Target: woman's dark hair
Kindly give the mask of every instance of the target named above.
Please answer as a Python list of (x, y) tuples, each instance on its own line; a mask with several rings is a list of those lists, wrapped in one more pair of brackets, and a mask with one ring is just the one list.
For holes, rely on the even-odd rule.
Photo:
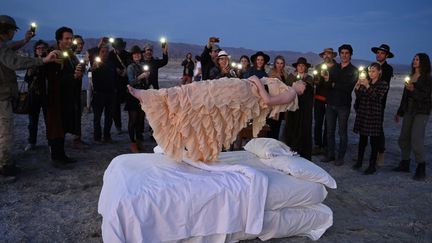
[(201, 61), (201, 57), (198, 55), (196, 55), (195, 58), (197, 61)]
[(73, 38), (76, 39), (80, 39), (83, 43), (84, 45), (84, 40), (82, 36), (80, 35), (74, 35)]
[(34, 55), (36, 58), (36, 50), (37, 46), (42, 45), (44, 45), (47, 50), (49, 46), (49, 44), (48, 43), (40, 39), (41, 40), (36, 41), (33, 47)]
[(73, 36), (73, 30), (70, 28), (63, 26), (56, 30), (55, 35), (56, 41), (59, 42), (63, 37), (63, 33), (67, 32), (72, 34)]
[(240, 63), (242, 59), (245, 58), (248, 62), (248, 66), (244, 68), (249, 69), (250, 67), (250, 62), (251, 64), (250, 58), (246, 55), (242, 55), (239, 60)]
[[(414, 55), (419, 57), (419, 61), (420, 71), (421, 76), (427, 76), (427, 77), (431, 75), (431, 64), (429, 56), (425, 53), (416, 53), (418, 54)], [(413, 75), (415, 71), (415, 70), (412, 66), (413, 66), (413, 62), (411, 65), (412, 68), (411, 71), (411, 75)]]

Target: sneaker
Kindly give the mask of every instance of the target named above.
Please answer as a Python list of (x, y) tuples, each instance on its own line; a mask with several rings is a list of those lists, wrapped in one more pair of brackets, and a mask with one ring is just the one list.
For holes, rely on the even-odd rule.
[(377, 158), (376, 165), (381, 167), (384, 166), (384, 153), (378, 153)]
[(24, 147), (24, 151), (28, 151), (33, 150), (36, 148), (35, 144), (27, 144), (25, 148)]
[(335, 157), (331, 157), (325, 156), (322, 160), (321, 158), (321, 162), (326, 163), (328, 163), (335, 160)]

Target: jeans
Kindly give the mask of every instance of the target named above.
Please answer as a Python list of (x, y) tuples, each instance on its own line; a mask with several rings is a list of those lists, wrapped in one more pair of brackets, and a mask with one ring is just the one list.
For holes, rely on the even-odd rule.
[(403, 118), (401, 131), (399, 139), (399, 146), (401, 150), (402, 156), (402, 160), (410, 160), (411, 149), (414, 154), (416, 162), (419, 163), (425, 162), (425, 147), (424, 142), (426, 130), (425, 129), (428, 121), (429, 115), (422, 114), (414, 115), (408, 114), (404, 114)]
[(92, 107), (93, 105), (94, 123), (93, 121), (94, 129), (94, 140), (101, 140), (101, 121), (102, 113), (104, 113), (104, 139), (111, 139), (110, 132), (112, 124), (112, 111), (113, 99), (115, 94), (109, 94), (94, 92), (93, 94)]
[(46, 127), (47, 109), (47, 98), (46, 96), (38, 95), (33, 92), (30, 92), (29, 97), (29, 123), (28, 128), (29, 132), (28, 143), (33, 145), (36, 144), (37, 140), (38, 124), (39, 120), (40, 110), (42, 109), (44, 121)]
[(12, 111), (12, 105), (11, 101), (8, 100), (4, 101), (0, 101), (0, 170), (4, 166), (13, 165), (14, 163), (11, 158), (11, 153), (13, 141), (14, 121), (14, 117)]
[[(322, 102), (315, 100), (314, 107), (314, 144), (319, 147), (323, 148), (327, 147), (327, 130), (325, 117), (326, 113), (326, 104)], [(324, 127), (324, 132), (323, 129), (323, 125)]]
[(350, 113), (350, 106), (337, 106), (327, 105), (326, 113), (327, 131), (328, 155), (328, 157), (335, 157), (335, 141), (336, 121), (338, 124), (339, 143), (338, 154), (337, 158), (343, 160), (347, 149), (348, 139), (348, 133), (347, 129), (348, 125), (348, 120)]

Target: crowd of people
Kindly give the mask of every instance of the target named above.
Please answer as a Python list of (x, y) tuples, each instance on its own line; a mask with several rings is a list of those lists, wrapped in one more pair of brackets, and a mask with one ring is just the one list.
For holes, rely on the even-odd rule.
[[(10, 43), (19, 27), (11, 16), (1, 15), (0, 21), (0, 174), (4, 177), (14, 177), (20, 172), (11, 155), (13, 136), (13, 105), (18, 90), (15, 70), (27, 69), (25, 80), (28, 84), (30, 101), (27, 150), (34, 149), (37, 142), (38, 121), (41, 109), (47, 129), (46, 133), (53, 163), (57, 167), (63, 167), (75, 162), (64, 151), (65, 133), (74, 134), (73, 145), (79, 149), (86, 149), (90, 145), (81, 139), (81, 123), (82, 107), (94, 113), (93, 128), (93, 138), (95, 143), (112, 143), (111, 130), (113, 122), (118, 133), (122, 133), (121, 114), (121, 104), (125, 103), (124, 109), (128, 112), (128, 123), (127, 128), (130, 140), (130, 151), (135, 152), (143, 151), (143, 136), (145, 115), (138, 100), (128, 92), (127, 84), (136, 89), (159, 89), (158, 70), (168, 64), (168, 44), (162, 44), (162, 59), (153, 56), (153, 46), (147, 43), (142, 49), (138, 46), (132, 46), (130, 51), (126, 51), (126, 43), (121, 37), (111, 41), (105, 37), (101, 38), (99, 44), (83, 53), (84, 39), (67, 27), (61, 27), (55, 32), (56, 45), (50, 48), (44, 40), (37, 41), (34, 46), (34, 57), (19, 56), (16, 51), (32, 39), (35, 34), (28, 30), (23, 41)], [(354, 132), (359, 134), (358, 153), (352, 169), (361, 170), (368, 139), (371, 147), (369, 165), (363, 174), (373, 174), (384, 161), (385, 139), (383, 124), (387, 96), (394, 70), (386, 61), (394, 56), (387, 44), (371, 48), (377, 60), (364, 69), (357, 68), (351, 62), (353, 47), (348, 44), (341, 45), (336, 52), (331, 48), (325, 48), (319, 55), (323, 61), (311, 70), (312, 66), (305, 57), (300, 57), (291, 65), (296, 71), (288, 73), (284, 56), (276, 56), (270, 69), (265, 71), (271, 57), (260, 50), (250, 57), (246, 55), (241, 56), (237, 65), (232, 65), (230, 55), (218, 46), (219, 38), (210, 37), (201, 54), (194, 57), (189, 52), (183, 62), (182, 85), (197, 81), (225, 78), (249, 79), (260, 87), (257, 80), (264, 77), (276, 78), (289, 86), (300, 83), (304, 86), (301, 92), (297, 92), (299, 109), (280, 113), (278, 120), (268, 119), (269, 130), (267, 136), (284, 142), (304, 158), (311, 160), (313, 155), (323, 155), (322, 163), (334, 162), (337, 167), (345, 164), (348, 141), (348, 121), (351, 111), (353, 90), (355, 94), (354, 108), (356, 113)], [(401, 150), (401, 163), (393, 170), (401, 172), (409, 172), (411, 152), (417, 164), (414, 179), (423, 180), (426, 176), (424, 142), (426, 127), (432, 106), (431, 96), (432, 84), (430, 59), (426, 53), (417, 53), (412, 60), (410, 78), (406, 83), (398, 112), (394, 118), (397, 123), (403, 117), (399, 143)], [(81, 104), (82, 83), (88, 83), (86, 104)], [(339, 143), (336, 147), (336, 127), (339, 135)], [(334, 59), (338, 54), (340, 58), (340, 64)], [(104, 118), (103, 130), (101, 124), (102, 114)]]

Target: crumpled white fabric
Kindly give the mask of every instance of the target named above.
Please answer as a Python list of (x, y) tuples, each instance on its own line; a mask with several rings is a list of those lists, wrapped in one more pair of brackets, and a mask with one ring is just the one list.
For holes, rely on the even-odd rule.
[[(178, 163), (161, 154), (130, 154), (115, 157), (104, 174), (104, 182), (100, 196), (98, 207), (98, 211), (103, 217), (102, 227), (103, 241), (108, 242), (134, 242), (138, 241), (153, 242), (172, 241), (197, 236), (220, 234), (228, 234), (243, 231), (253, 234), (259, 234), (262, 229), (263, 217), (268, 185), (267, 177), (254, 169), (243, 166), (215, 166), (209, 165), (206, 170), (195, 168), (186, 164)], [(204, 164), (195, 164), (196, 168)]]

